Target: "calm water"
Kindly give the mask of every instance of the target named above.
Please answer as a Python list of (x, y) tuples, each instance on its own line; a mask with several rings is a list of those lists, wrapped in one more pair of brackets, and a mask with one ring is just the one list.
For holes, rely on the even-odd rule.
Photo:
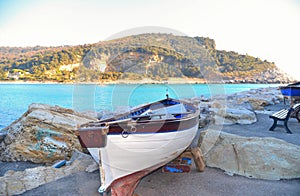
[(232, 94), (230, 93), (245, 91), (250, 89), (273, 86), (277, 86), (278, 85), (254, 84), (235, 84), (217, 85), (195, 84), (191, 85), (187, 84), (154, 84), (132, 85), (85, 85), (53, 84), (0, 84), (0, 130), (21, 116), (28, 108), (31, 103), (43, 103), (53, 105), (57, 105), (68, 108), (74, 109), (78, 111), (91, 110), (97, 111), (106, 110), (115, 110), (121, 107), (128, 106), (132, 106), (165, 98), (166, 88), (171, 98), (188, 98), (203, 95), (209, 97), (218, 94)]

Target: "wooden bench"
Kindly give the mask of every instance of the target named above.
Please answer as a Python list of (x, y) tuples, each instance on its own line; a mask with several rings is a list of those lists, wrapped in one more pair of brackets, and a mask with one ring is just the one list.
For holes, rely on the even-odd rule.
[(292, 115), (296, 115), (295, 116), (298, 120), (300, 122), (299, 118), (298, 114), (299, 116), (300, 107), (300, 103), (296, 104), (292, 107), (288, 109), (283, 109), (275, 113), (268, 117), (271, 118), (275, 121), (274, 122), (270, 129), (268, 130), (273, 131), (274, 131), (275, 127), (277, 126), (277, 122), (280, 121), (284, 121), (284, 127), (287, 133), (293, 134), (292, 133), (288, 127), (287, 123), (289, 119)]

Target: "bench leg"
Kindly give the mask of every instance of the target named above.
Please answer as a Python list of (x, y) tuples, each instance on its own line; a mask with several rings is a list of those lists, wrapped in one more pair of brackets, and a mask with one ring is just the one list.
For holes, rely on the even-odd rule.
[(292, 133), (288, 127), (287, 124), (288, 121), (286, 119), (284, 122), (284, 126), (287, 133), (292, 134)]
[(273, 118), (274, 122), (270, 129), (268, 130), (270, 131), (274, 131), (274, 130), (277, 125), (277, 121), (278, 120), (274, 119)]

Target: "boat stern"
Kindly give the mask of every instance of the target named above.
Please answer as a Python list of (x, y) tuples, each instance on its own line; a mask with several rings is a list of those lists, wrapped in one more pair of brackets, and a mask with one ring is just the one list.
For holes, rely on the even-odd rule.
[(106, 146), (107, 144), (107, 134), (109, 130), (109, 126), (105, 123), (99, 124), (101, 125), (93, 126), (92, 122), (82, 126), (78, 129), (79, 135), (79, 140), (83, 148), (102, 148)]

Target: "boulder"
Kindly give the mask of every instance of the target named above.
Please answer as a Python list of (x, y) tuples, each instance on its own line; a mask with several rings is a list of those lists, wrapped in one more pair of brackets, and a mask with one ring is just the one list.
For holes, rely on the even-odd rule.
[(8, 133), (0, 145), (0, 159), (3, 161), (30, 161), (36, 163), (51, 163), (57, 160), (68, 158), (75, 149), (82, 150), (81, 146), (75, 133), (79, 125), (95, 120), (97, 119), (71, 110), (57, 106), (52, 106), (44, 104), (31, 104), (27, 112), (26, 112), (17, 120), (3, 130)]
[(0, 131), (0, 143), (3, 141), (7, 134), (7, 131)]
[(0, 195), (14, 195), (21, 194), (27, 191), (38, 187), (42, 185), (62, 178), (67, 176), (81, 171), (85, 171), (92, 166), (96, 164), (94, 160), (91, 156), (85, 154), (78, 151), (74, 151), (72, 158), (68, 165), (68, 166), (57, 168), (41, 166), (27, 169), (23, 171), (16, 171), (10, 170), (5, 173), (3, 177), (0, 177)]
[(231, 95), (231, 97), (235, 97), (236, 102), (237, 104), (250, 103), (253, 109), (256, 110), (263, 110), (265, 106), (278, 103), (283, 100), (283, 97), (281, 93), (278, 88), (262, 88), (260, 89), (253, 89), (249, 91), (241, 92)]
[(243, 124), (251, 124), (257, 121), (256, 115), (254, 111), (247, 109), (249, 108), (246, 104), (240, 105), (241, 104), (236, 104), (233, 102), (224, 102), (226, 101), (221, 102), (220, 100), (215, 100), (213, 101), (212, 101), (210, 110), (213, 112), (213, 122), (218, 125), (222, 125)]
[(228, 108), (216, 110), (214, 110), (215, 112), (214, 120), (215, 124), (231, 125), (234, 124), (251, 124), (257, 121), (256, 114), (252, 111), (242, 108), (236, 107), (238, 108)]
[(247, 91), (232, 94), (226, 97), (219, 96), (215, 96), (206, 104), (209, 105), (209, 110), (213, 112), (212, 118), (212, 122), (219, 125), (222, 124), (228, 125), (235, 124), (251, 124), (257, 121), (256, 112), (263, 111), (265, 106), (276, 104), (283, 100), (281, 93), (278, 88), (263, 88), (261, 89), (254, 89)]
[(270, 101), (267, 100), (263, 98), (245, 97), (247, 98), (239, 98), (237, 101), (238, 104), (249, 103), (250, 103), (254, 110), (263, 110), (265, 106), (270, 105)]
[(210, 123), (219, 125), (223, 124), (227, 125), (238, 124), (251, 124), (257, 121), (256, 113), (261, 113), (265, 106), (277, 104), (283, 101), (283, 97), (278, 87), (270, 87), (268, 88), (252, 89), (248, 91), (239, 92), (229, 95), (216, 95), (210, 98), (204, 98), (204, 96), (197, 97), (187, 100), (193, 103), (198, 105), (201, 112), (200, 127), (202, 127)]
[(200, 142), (200, 147), (203, 153), (205, 162), (207, 166), (219, 168), (230, 174), (236, 174), (252, 178), (272, 180), (287, 179), (300, 178), (300, 146), (288, 143), (283, 140), (272, 138), (244, 137), (230, 134), (210, 129), (201, 133)]
[(209, 108), (209, 105), (206, 103), (200, 102), (199, 104), (198, 102), (198, 107), (200, 111), (199, 128), (202, 128), (208, 125), (211, 121), (212, 117), (212, 113)]

